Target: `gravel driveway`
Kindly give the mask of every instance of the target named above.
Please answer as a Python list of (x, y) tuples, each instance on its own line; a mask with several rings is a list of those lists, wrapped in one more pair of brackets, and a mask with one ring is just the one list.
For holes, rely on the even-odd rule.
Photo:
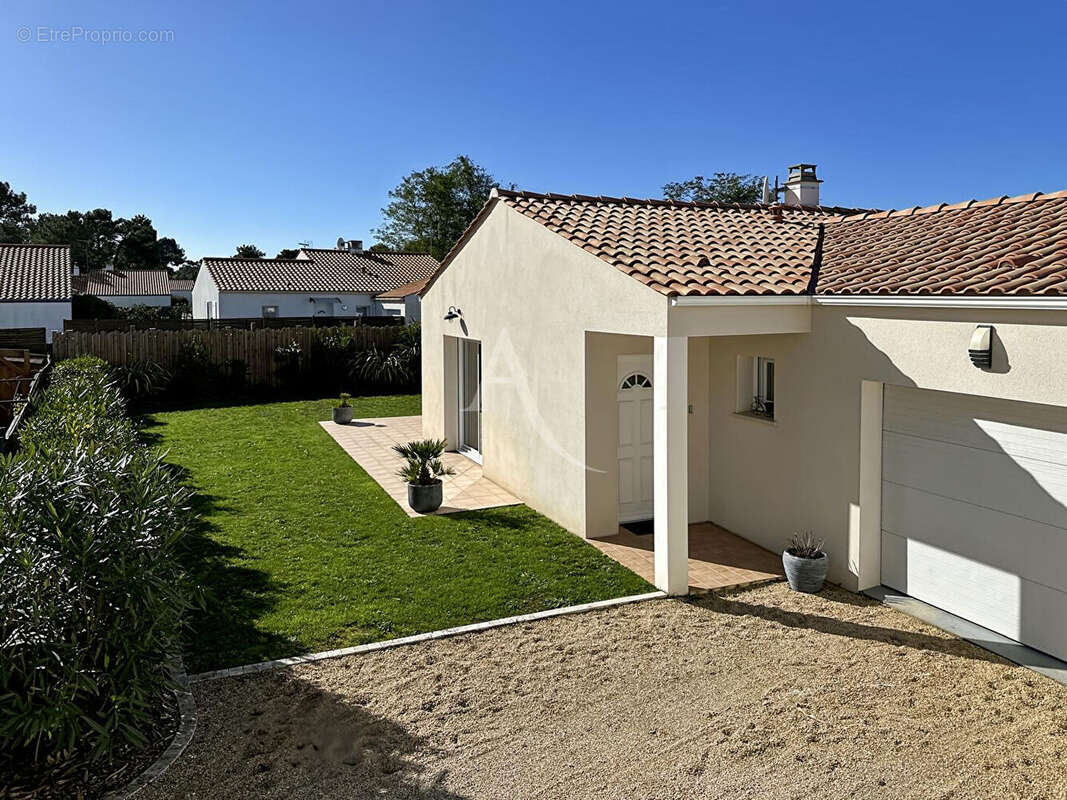
[(778, 583), (725, 596), (686, 601), (660, 600), (252, 676), (198, 684), (195, 692), (201, 718), (195, 738), (183, 757), (137, 800), (168, 798), (765, 798), (1067, 798), (1067, 688), (856, 595), (829, 588), (822, 596), (799, 595)]

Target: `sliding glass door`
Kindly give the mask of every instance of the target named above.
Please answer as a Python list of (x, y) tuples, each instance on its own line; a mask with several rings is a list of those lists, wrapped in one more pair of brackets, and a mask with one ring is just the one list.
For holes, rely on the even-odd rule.
[(480, 462), (482, 449), (481, 438), (481, 345), (478, 341), (460, 339), (459, 347), (459, 450)]

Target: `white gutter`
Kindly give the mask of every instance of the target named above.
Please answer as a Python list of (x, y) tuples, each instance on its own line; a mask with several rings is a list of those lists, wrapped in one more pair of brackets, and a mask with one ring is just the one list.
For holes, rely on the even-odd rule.
[(786, 306), (809, 305), (921, 308), (951, 308), (1021, 310), (1056, 310), (1067, 311), (1067, 297), (974, 297), (887, 295), (797, 295), (778, 296), (770, 295), (747, 295), (743, 296), (677, 296), (671, 298), (671, 305), (677, 307), (747, 306)]
[(787, 295), (783, 296), (769, 295), (747, 295), (745, 296), (677, 296), (671, 298), (671, 305), (682, 307), (721, 306), (745, 305), (752, 306), (785, 305), (809, 305), (813, 298), (808, 295)]
[(962, 308), (985, 309), (1067, 310), (1067, 297), (969, 297), (935, 296), (880, 295), (818, 295), (813, 298), (816, 304), (823, 305), (924, 308)]

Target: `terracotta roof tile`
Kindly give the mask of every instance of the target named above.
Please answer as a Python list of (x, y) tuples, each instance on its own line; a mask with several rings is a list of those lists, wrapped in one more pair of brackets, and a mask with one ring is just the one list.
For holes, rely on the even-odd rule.
[(381, 300), (398, 300), (403, 299), (410, 295), (417, 294), (422, 291), (426, 284), (429, 277), (405, 284), (385, 292), (378, 294), (377, 298)]
[(1067, 190), (887, 211), (680, 202), (497, 190), (427, 282), (427, 286), (445, 269), (496, 203), (501, 201), (663, 295), (912, 294), (1067, 295)]
[(169, 272), (165, 270), (97, 270), (74, 276), (72, 282), (75, 293), (102, 297), (111, 296), (137, 296), (170, 295)]
[(666, 295), (801, 294), (808, 290), (818, 234), (818, 222), (855, 209), (774, 207), (762, 205), (699, 203), (551, 194), (497, 190), (498, 196), (505, 203), (661, 293)]
[(378, 294), (408, 283), (429, 278), (439, 263), (429, 254), (337, 250), (308, 248), (300, 251), (301, 259), (272, 259), (206, 258), (202, 261), (222, 292), (321, 292)]
[(873, 293), (951, 295), (976, 294), (1032, 295), (1067, 295), (1067, 191), (1046, 195), (1034, 193), (1014, 197), (922, 208), (913, 212), (847, 216), (825, 226), (825, 243), (816, 291), (827, 294), (860, 294)]
[(69, 245), (14, 244), (0, 244), (0, 302), (20, 302), (65, 301), (70, 299), (72, 266)]

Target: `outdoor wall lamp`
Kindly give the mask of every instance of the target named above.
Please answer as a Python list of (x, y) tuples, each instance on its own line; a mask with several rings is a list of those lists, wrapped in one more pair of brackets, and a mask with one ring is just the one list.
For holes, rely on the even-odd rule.
[(450, 306), (444, 318), (445, 321), (450, 321), (462, 316), (462, 311), (454, 306)]
[(972, 335), (969, 346), (968, 353), (972, 364), (981, 369), (989, 369), (992, 364), (992, 343), (993, 325), (978, 325)]

